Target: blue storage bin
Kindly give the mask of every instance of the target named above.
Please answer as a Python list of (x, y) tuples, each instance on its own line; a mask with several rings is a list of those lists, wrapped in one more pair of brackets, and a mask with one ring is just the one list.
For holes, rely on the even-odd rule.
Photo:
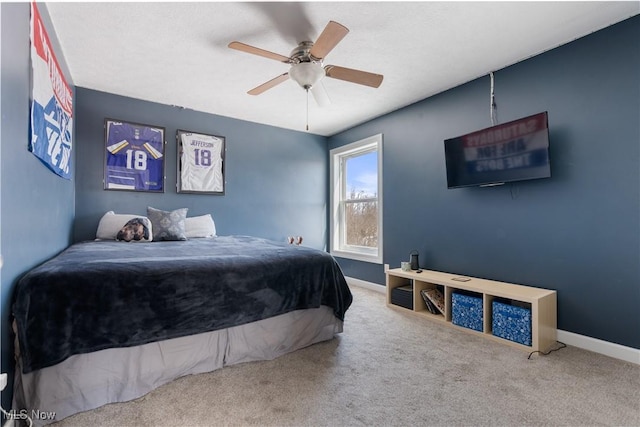
[(492, 331), (493, 335), (528, 346), (532, 346), (531, 314), (531, 310), (526, 308), (507, 304), (494, 300), (492, 304)]
[(483, 330), (483, 302), (481, 297), (476, 297), (459, 293), (452, 293), (452, 323), (456, 325), (482, 332)]

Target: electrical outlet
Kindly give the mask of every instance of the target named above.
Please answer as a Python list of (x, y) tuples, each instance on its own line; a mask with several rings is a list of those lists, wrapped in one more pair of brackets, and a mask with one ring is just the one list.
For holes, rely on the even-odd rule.
[(4, 390), (7, 384), (8, 378), (6, 373), (2, 373), (1, 375), (0, 373), (0, 390)]

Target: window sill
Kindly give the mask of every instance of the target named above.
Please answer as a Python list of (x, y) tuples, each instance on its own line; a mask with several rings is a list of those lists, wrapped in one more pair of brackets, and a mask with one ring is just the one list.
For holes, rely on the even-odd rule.
[(331, 255), (336, 257), (354, 260), (373, 263), (378, 264), (382, 264), (382, 257), (378, 255), (370, 255), (352, 252), (336, 250), (331, 250), (330, 253)]

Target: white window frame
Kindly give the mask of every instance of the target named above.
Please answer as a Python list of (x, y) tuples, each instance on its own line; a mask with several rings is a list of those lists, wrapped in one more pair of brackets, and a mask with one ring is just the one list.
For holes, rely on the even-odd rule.
[[(330, 205), (331, 212), (330, 253), (334, 256), (379, 264), (383, 263), (383, 201), (382, 180), (383, 172), (382, 168), (383, 162), (383, 134), (379, 134), (330, 150)], [(378, 248), (371, 248), (351, 245), (347, 245), (345, 241), (344, 224), (344, 209), (341, 201), (346, 193), (346, 178), (343, 171), (344, 159), (377, 150), (377, 171), (378, 232)]]

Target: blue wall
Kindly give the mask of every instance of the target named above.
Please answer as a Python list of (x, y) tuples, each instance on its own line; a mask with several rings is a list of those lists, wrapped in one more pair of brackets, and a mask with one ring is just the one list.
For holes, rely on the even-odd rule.
[[(120, 213), (146, 214), (147, 205), (166, 210), (188, 207), (190, 216), (212, 213), (219, 235), (241, 234), (257, 236), (282, 241), (289, 235), (303, 236), (305, 245), (324, 250), (326, 239), (326, 206), (328, 161), (326, 157), (326, 138), (301, 132), (293, 131), (115, 95), (82, 88), (76, 88), (76, 140), (77, 154), (76, 221), (74, 229), (74, 241), (94, 239), (99, 219), (108, 209)], [(167, 144), (165, 151), (165, 193), (155, 193), (103, 190), (104, 136), (104, 118), (112, 118), (165, 127), (165, 137)], [(182, 129), (222, 136), (226, 137), (225, 196), (176, 193), (177, 158), (176, 129)]]
[[(1, 138), (1, 214), (0, 235), (2, 254), (4, 258), (0, 287), (1, 371), (9, 373), (9, 385), (2, 394), (2, 407), (9, 408), (13, 379), (13, 347), (10, 320), (10, 308), (13, 289), (17, 280), (28, 270), (64, 249), (71, 241), (74, 212), (74, 181), (65, 180), (50, 172), (28, 149), (30, 87), (29, 36), (30, 3), (2, 3), (1, 44), (1, 111), (2, 115)], [(69, 83), (72, 81), (52, 27), (46, 6), (39, 4), (38, 6), (61, 67)]]
[[(382, 132), (384, 136), (384, 261), (394, 268), (409, 257), (410, 250), (419, 249), (421, 267), (558, 290), (558, 325), (560, 329), (640, 349), (640, 220), (640, 82), (640, 17), (633, 18), (548, 52), (494, 73), (498, 118), (501, 123), (543, 111), (549, 111), (552, 178), (488, 188), (447, 189), (443, 140), (491, 126), (489, 105), (490, 77), (486, 76), (329, 138), (330, 149)], [(383, 266), (339, 259), (346, 275), (384, 284)]]

